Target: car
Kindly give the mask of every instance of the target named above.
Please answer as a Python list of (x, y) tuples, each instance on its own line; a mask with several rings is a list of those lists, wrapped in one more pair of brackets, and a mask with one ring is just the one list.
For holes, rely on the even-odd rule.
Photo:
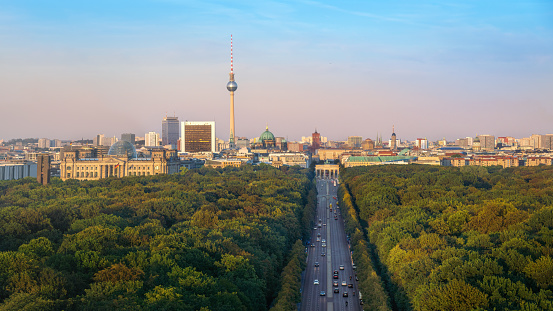
[(339, 268), (340, 270), (344, 270), (344, 265), (340, 265)]
[[(343, 286), (347, 286), (347, 285), (346, 281), (342, 281), (341, 285)], [(318, 285), (318, 282), (316, 279), (317, 283)]]
[(318, 243), (320, 241), (320, 237), (317, 237), (316, 240)]
[(317, 279), (315, 279), (313, 283), (315, 285), (319, 285), (319, 280)]
[(323, 226), (326, 226), (328, 224), (324, 223)]
[(334, 291), (334, 293), (339, 293), (339, 289), (337, 288), (335, 288)]
[(320, 296), (325, 296), (326, 295), (325, 291), (320, 291)]
[(336, 220), (339, 218), (335, 217), (333, 218)]
[(334, 269), (333, 274), (337, 275), (338, 274), (338, 270), (335, 270)]
[(321, 226), (321, 224), (318, 224), (319, 229)]
[(321, 235), (321, 233), (319, 233), (318, 232), (317, 237), (320, 237)]
[(316, 230), (319, 228), (317, 227), (312, 228), (315, 230)]
[(310, 246), (313, 247), (315, 247), (315, 244), (312, 243)]
[(321, 257), (322, 255), (323, 257), (327, 255), (325, 253), (321, 253)]
[(326, 243), (322, 243), (321, 247), (322, 245), (322, 247), (326, 247)]
[(315, 267), (319, 267), (319, 262), (315, 262), (314, 265)]
[(343, 292), (343, 297), (348, 297), (348, 292)]
[(338, 281), (333, 281), (333, 285), (334, 287), (338, 287), (339, 283), (338, 285)]
[(326, 240), (324, 239), (322, 239), (322, 243), (326, 243)]
[(359, 281), (358, 277), (356, 275), (355, 280), (358, 281)]
[(353, 288), (353, 284), (351, 283), (349, 283), (348, 286), (348, 288)]
[(336, 279), (338, 279), (338, 275), (336, 274), (334, 274), (333, 278)]

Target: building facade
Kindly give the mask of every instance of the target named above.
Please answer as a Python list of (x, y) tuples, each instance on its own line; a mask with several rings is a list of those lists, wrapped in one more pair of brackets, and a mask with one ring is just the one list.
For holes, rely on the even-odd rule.
[[(113, 154), (111, 148), (107, 155), (99, 154), (99, 157), (94, 158), (85, 156), (92, 154), (86, 150), (81, 150), (77, 149), (68, 151), (64, 151), (60, 166), (60, 176), (62, 180), (72, 179), (83, 180), (96, 180), (109, 177), (144, 176), (178, 173), (180, 169), (180, 163), (178, 159), (176, 151), (161, 149), (152, 149), (150, 158), (136, 158), (136, 151), (129, 157), (129, 151), (124, 154)], [(118, 143), (127, 143), (132, 146), (132, 145), (124, 140)]]
[(125, 133), (121, 134), (121, 140), (123, 141), (127, 141), (131, 143), (131, 144), (135, 144), (135, 134), (131, 133)]
[(178, 141), (180, 137), (180, 123), (177, 117), (170, 117), (166, 116), (162, 121), (162, 146), (168, 145), (172, 145), (175, 149), (177, 147)]
[(155, 132), (150, 132), (145, 134), (145, 146), (147, 147), (151, 147), (158, 146), (159, 138), (159, 134)]
[(199, 152), (216, 152), (215, 122), (216, 121), (198, 121), (196, 122), (190, 121), (181, 122), (181, 142), (180, 151), (192, 153)]

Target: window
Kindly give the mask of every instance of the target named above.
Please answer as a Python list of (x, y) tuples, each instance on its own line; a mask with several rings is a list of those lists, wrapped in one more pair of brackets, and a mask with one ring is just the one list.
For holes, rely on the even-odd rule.
[(98, 177), (98, 173), (96, 171), (94, 174), (94, 177)]
[(67, 165), (66, 170), (70, 171), (68, 170), (71, 170), (71, 166), (68, 166)]
[(67, 178), (71, 178), (71, 173), (67, 173)]
[(79, 172), (77, 172), (76, 175), (77, 178), (79, 178)]

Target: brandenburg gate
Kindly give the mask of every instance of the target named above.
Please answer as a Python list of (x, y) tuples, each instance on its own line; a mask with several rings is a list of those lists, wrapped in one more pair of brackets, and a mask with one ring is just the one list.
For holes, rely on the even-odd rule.
[(339, 175), (339, 165), (335, 164), (324, 164), (322, 165), (316, 165), (315, 168), (316, 177), (320, 179), (337, 179)]

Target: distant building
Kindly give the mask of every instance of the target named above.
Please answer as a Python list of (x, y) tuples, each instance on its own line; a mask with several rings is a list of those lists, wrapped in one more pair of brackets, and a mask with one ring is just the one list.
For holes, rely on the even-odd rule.
[(162, 121), (162, 145), (171, 145), (176, 148), (178, 141), (180, 137), (180, 123), (177, 117), (166, 117)]
[(162, 148), (155, 148), (150, 151), (150, 157), (146, 158), (137, 158), (137, 154), (134, 145), (127, 141), (120, 141), (110, 147), (107, 156), (95, 148), (68, 148), (64, 151), (60, 166), (60, 176), (62, 180), (70, 179), (87, 180), (95, 180), (110, 177), (143, 176), (178, 173), (180, 169), (180, 162), (175, 151), (169, 151)]
[(198, 152), (216, 152), (215, 121), (198, 121), (196, 122), (190, 121), (181, 122), (181, 142), (180, 151), (193, 153)]
[(44, 185), (47, 185), (50, 181), (50, 156), (47, 154), (41, 154), (37, 156), (37, 174), (36, 172), (38, 182)]
[(397, 140), (395, 132), (395, 126), (393, 126), (393, 129), (390, 141), (390, 150), (397, 150)]
[(352, 148), (360, 148), (362, 143), (362, 137), (360, 136), (349, 136), (347, 141), (347, 145)]
[(369, 138), (367, 138), (362, 142), (361, 146), (363, 150), (373, 150), (375, 149), (375, 145), (374, 141)]
[(121, 134), (121, 141), (127, 141), (134, 145), (135, 143), (135, 134), (131, 133), (125, 133)]
[(159, 146), (159, 134), (155, 132), (150, 132), (145, 134), (145, 146), (148, 147)]
[(276, 148), (276, 142), (275, 137), (272, 132), (269, 131), (268, 126), (266, 126), (266, 130), (261, 134), (258, 141), (257, 142), (257, 148), (272, 149)]
[(415, 144), (415, 146), (419, 148), (420, 149), (424, 149), (422, 150), (428, 149), (428, 140), (425, 138), (417, 138)]
[(321, 139), (320, 132), (319, 134), (315, 128), (315, 132), (313, 133), (312, 134), (312, 148), (311, 148), (313, 152), (321, 147)]
[(12, 180), (19, 179), (27, 177), (36, 177), (37, 167), (36, 163), (30, 162), (16, 162), (12, 163), (8, 162), (9, 163), (0, 163), (0, 180)]
[(39, 139), (38, 140), (38, 148), (43, 149), (50, 148), (50, 140), (46, 138), (41, 138)]
[(479, 135), (478, 137), (480, 141), (481, 150), (486, 151), (492, 151), (494, 150), (496, 145), (495, 142), (495, 137), (491, 135)]

